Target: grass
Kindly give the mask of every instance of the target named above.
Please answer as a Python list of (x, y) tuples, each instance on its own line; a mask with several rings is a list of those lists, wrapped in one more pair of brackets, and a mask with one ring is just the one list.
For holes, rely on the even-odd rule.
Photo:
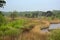
[(48, 40), (60, 40), (60, 29), (55, 29), (57, 30), (52, 30), (50, 35), (50, 39)]
[(3, 36), (12, 36), (10, 37), (16, 36), (22, 32), (23, 31), (19, 28), (23, 28), (25, 23), (29, 22), (28, 21), (23, 19), (18, 19), (20, 20), (15, 20), (7, 23), (7, 24), (1, 26), (0, 29), (0, 37)]
[[(48, 27), (50, 25), (51, 18), (49, 17), (47, 18), (38, 19), (38, 18), (21, 18), (13, 21), (8, 22), (6, 25), (3, 25), (0, 27), (0, 35), (2, 35), (3, 36), (3, 34), (11, 36), (13, 38), (13, 36), (17, 36), (17, 34), (19, 34), (18, 36), (22, 37), (22, 40), (47, 40), (48, 37), (48, 35), (47, 35), (48, 33), (41, 32), (41, 30), (40, 30), (42, 27)], [(29, 32), (24, 32), (23, 34), (22, 31), (25, 31), (24, 29), (27, 29), (30, 30)], [(31, 26), (34, 26), (33, 28), (29, 29)], [(34, 29), (35, 28), (35, 30), (32, 31), (32, 29)], [(52, 34), (54, 34), (54, 32), (51, 32)], [(21, 29), (21, 28), (24, 28), (24, 29)], [(37, 29), (37, 27), (39, 28)], [(21, 35), (20, 33), (22, 33)], [(36, 32), (36, 31), (38, 31)], [(52, 38), (50, 37), (52, 39)], [(39, 25), (39, 26), (38, 26)], [(36, 27), (36, 28), (35, 27)], [(52, 36), (52, 35), (51, 35)], [(20, 38), (19, 39), (20, 39)], [(44, 38), (44, 39), (43, 38)]]

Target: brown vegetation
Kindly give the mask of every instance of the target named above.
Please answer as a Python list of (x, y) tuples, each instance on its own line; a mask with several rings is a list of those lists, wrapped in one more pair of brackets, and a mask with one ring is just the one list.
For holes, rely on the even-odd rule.
[(50, 21), (51, 24), (55, 24), (60, 23), (60, 20), (59, 19), (55, 19)]
[(42, 20), (39, 20), (35, 19), (34, 21), (34, 19), (31, 21), (32, 22), (26, 25), (33, 25), (31, 24), (35, 25), (30, 29), (28, 29), (29, 31), (24, 30), (26, 31), (22, 33), (21, 32), (19, 39), (20, 40), (48, 40), (49, 35), (50, 33), (49, 32), (45, 32), (41, 31), (41, 27), (44, 27), (42, 26), (47, 27), (48, 27), (50, 23), (48, 21), (44, 20), (40, 21)]
[[(19, 35), (18, 40), (48, 40), (49, 35), (50, 33), (49, 32), (45, 32), (41, 31), (41, 28), (49, 27), (50, 23), (51, 22), (46, 19), (42, 19), (32, 18), (22, 18), (23, 19), (28, 20), (28, 24), (27, 22), (24, 26), (26, 27), (22, 28), (20, 28), (24, 31)], [(5, 40), (12, 40), (11, 37), (5, 37)], [(16, 40), (15, 37), (14, 39)], [(20, 19), (21, 19), (21, 18), (20, 18)]]
[(31, 28), (33, 29), (28, 32), (29, 31), (27, 31), (20, 34), (19, 40), (48, 40), (49, 32), (42, 32), (40, 29), (40, 25), (35, 26), (34, 28)]

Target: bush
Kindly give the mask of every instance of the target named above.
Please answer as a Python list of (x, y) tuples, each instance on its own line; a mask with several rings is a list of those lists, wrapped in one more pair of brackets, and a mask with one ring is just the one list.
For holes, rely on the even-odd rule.
[(4, 15), (3, 16), (2, 12), (0, 12), (0, 27), (3, 23), (4, 25), (6, 21)]
[[(21, 32), (23, 30), (19, 29), (25, 26), (22, 25), (24, 25), (26, 21), (21, 19), (22, 20), (16, 20), (8, 23), (4, 25), (1, 25), (0, 28), (0, 32), (3, 31), (1, 32), (5, 35), (12, 35), (15, 34), (16, 36), (16, 34)], [(11, 34), (11, 33), (12, 33), (13, 34)]]

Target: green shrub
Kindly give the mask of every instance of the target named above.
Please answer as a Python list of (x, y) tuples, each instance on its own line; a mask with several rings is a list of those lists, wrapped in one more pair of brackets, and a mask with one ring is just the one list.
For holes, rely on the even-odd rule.
[(15, 20), (4, 25), (4, 24), (0, 26), (0, 36), (8, 35), (11, 36), (16, 36), (22, 32), (22, 30), (20, 28), (24, 27), (25, 22), (28, 22), (26, 21), (21, 19), (19, 20)]
[(0, 11), (0, 26), (4, 24), (6, 24), (6, 20), (3, 13)]

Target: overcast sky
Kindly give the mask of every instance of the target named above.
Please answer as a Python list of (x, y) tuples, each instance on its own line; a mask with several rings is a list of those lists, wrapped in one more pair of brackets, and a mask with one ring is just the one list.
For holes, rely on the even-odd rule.
[(20, 11), (41, 11), (54, 10), (59, 10), (60, 8), (60, 0), (6, 0), (7, 2), (5, 8), (4, 6), (4, 10), (3, 8), (1, 9), (0, 7), (0, 10), (5, 11), (15, 11), (13, 10)]

